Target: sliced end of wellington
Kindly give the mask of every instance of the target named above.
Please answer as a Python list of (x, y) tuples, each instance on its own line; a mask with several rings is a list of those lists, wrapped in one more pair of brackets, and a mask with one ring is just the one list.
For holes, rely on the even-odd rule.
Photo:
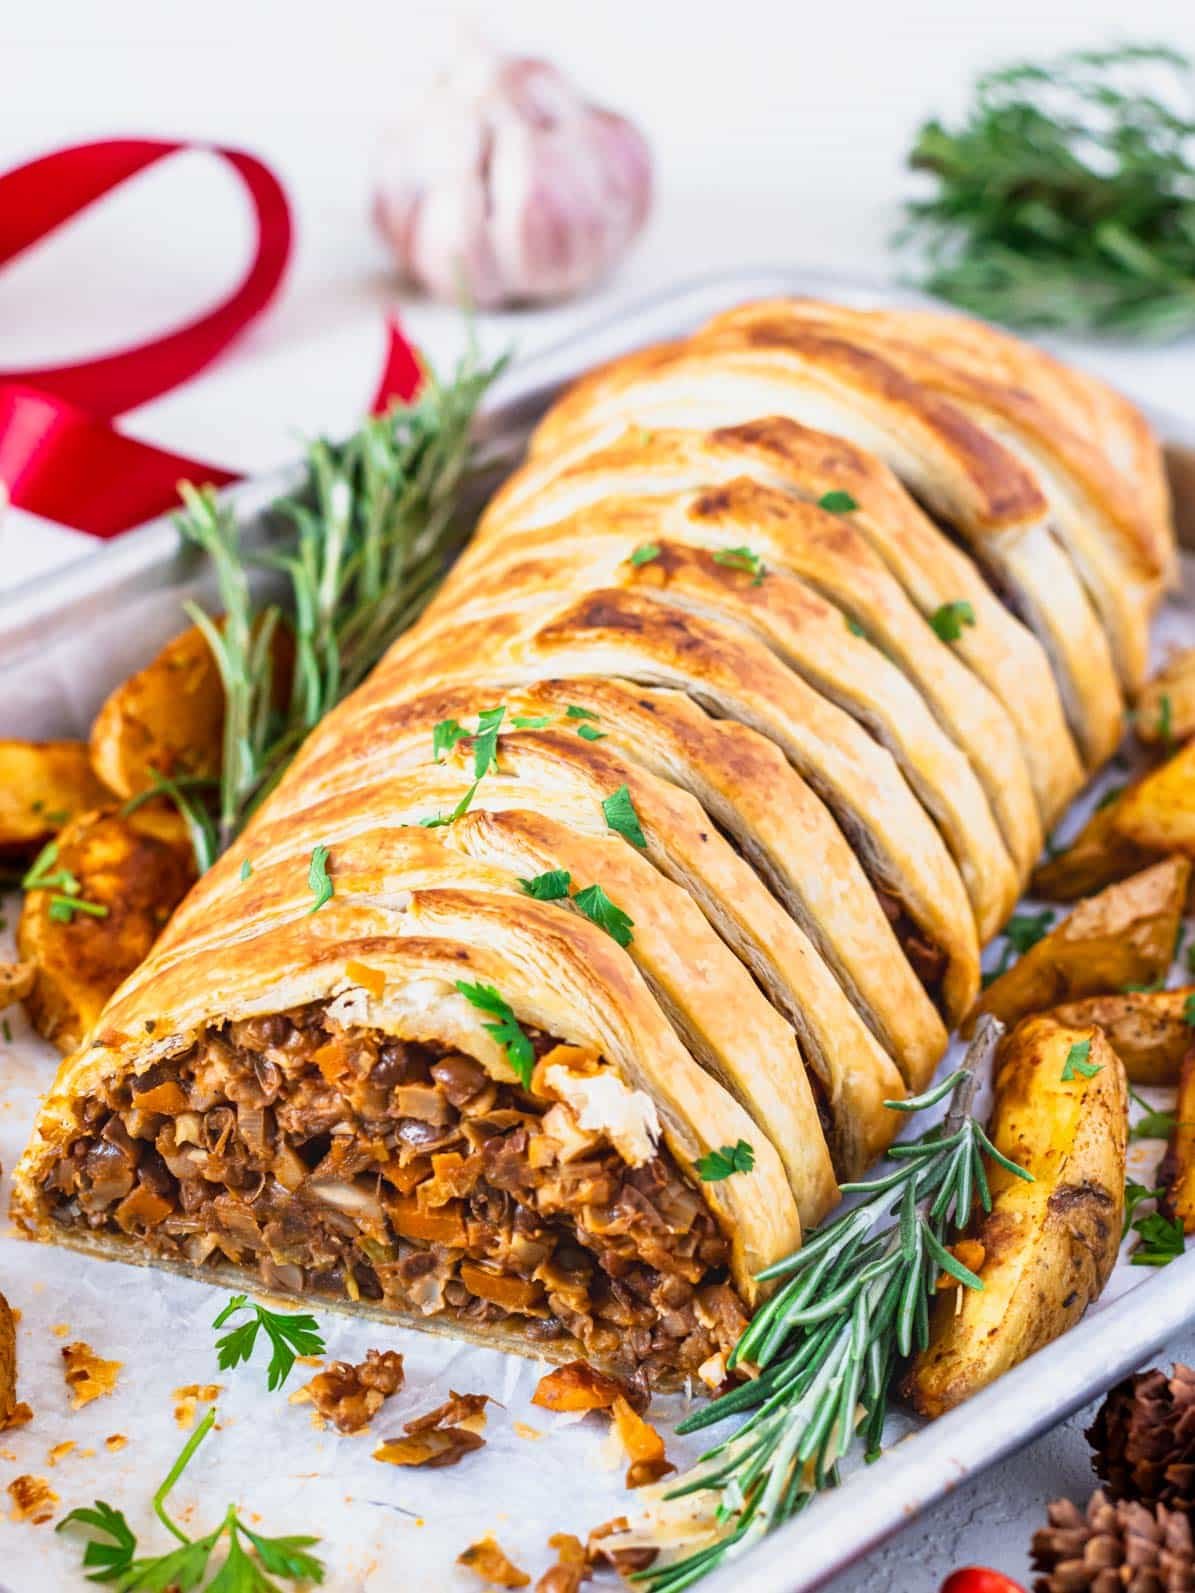
[[(63, 1062), (14, 1179), (14, 1216), (31, 1235), (102, 1255), (353, 1309), (380, 1318), (561, 1361), (582, 1355), (611, 1370), (664, 1387), (701, 1377), (714, 1385), (759, 1293), (752, 1274), (800, 1244), (798, 1211), (778, 1155), (746, 1111), (689, 1056), (622, 948), (566, 905), (530, 899), (512, 876), (459, 857), (425, 829), (357, 822), (328, 848), (333, 897), (313, 911), (301, 814), (274, 830), (259, 831), (252, 873), (241, 878), (245, 843), (205, 877), (143, 965), (116, 995), (87, 1044)], [(745, 1140), (753, 1164), (708, 1182), (697, 1162)]]

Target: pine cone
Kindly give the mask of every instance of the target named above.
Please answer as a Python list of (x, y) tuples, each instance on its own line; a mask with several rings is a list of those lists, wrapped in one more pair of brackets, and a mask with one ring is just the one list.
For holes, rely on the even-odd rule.
[(1129, 1377), (1110, 1391), (1086, 1435), (1095, 1452), (1093, 1462), (1097, 1474), (1113, 1497), (1167, 1505), (1188, 1512), (1195, 1508), (1195, 1370), (1177, 1363), (1170, 1378), (1157, 1369)]
[(1070, 1500), (1055, 1501), (1048, 1506), (1048, 1525), (1035, 1533), (1032, 1544), (1033, 1571), (1041, 1573), (1034, 1582), (1034, 1593), (1195, 1593), (1195, 1556), (1188, 1517), (1161, 1505), (1151, 1507), (1132, 1501), (1112, 1502), (1099, 1490), (1090, 1499), (1085, 1516)]

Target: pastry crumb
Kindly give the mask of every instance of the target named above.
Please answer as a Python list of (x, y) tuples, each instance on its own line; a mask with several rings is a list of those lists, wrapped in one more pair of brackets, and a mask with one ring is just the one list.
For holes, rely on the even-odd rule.
[(16, 1478), (8, 1484), (7, 1491), (12, 1499), (14, 1507), (9, 1518), (15, 1522), (27, 1521), (35, 1525), (43, 1524), (52, 1519), (59, 1497), (43, 1477), (26, 1474)]
[(223, 1391), (223, 1385), (215, 1384), (189, 1384), (177, 1388), (172, 1392), (175, 1400), (174, 1417), (177, 1424), (187, 1430), (193, 1425), (198, 1404), (212, 1404)]
[(105, 1447), (112, 1452), (116, 1452), (126, 1447), (129, 1441), (126, 1435), (119, 1433), (115, 1433), (108, 1436), (105, 1440)]
[(47, 1457), (47, 1462), (51, 1467), (55, 1466), (67, 1455), (77, 1447), (74, 1440), (65, 1440), (50, 1448)]
[(64, 1377), (72, 1396), (72, 1408), (77, 1411), (98, 1398), (110, 1395), (115, 1389), (122, 1362), (105, 1360), (97, 1355), (85, 1341), (77, 1341), (63, 1348)]

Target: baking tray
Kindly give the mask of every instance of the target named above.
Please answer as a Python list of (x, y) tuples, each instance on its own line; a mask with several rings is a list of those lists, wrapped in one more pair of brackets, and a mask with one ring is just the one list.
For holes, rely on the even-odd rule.
[[(797, 1519), (700, 1586), (715, 1593), (806, 1593), (856, 1561), (934, 1501), (1074, 1412), (1153, 1355), (1195, 1316), (1195, 1250), (1142, 1280), (959, 1409), (928, 1425), (911, 1427), (874, 1466), (855, 1472)], [(53, 574), (20, 585), (0, 598), (0, 704), (21, 697), (22, 710), (0, 709), (0, 735), (41, 737), (85, 734), (103, 696), (177, 630), (183, 597), (212, 598), (210, 580), (198, 555), (183, 545), (169, 518), (163, 516)], [(511, 365), (492, 389), (477, 420), (481, 467), (475, 489), (479, 498), (516, 460), (533, 425), (565, 383), (593, 365), (644, 343), (682, 335), (721, 309), (749, 299), (780, 294), (809, 294), (861, 305), (929, 303), (918, 295), (827, 274), (780, 268), (751, 270), (703, 278), (628, 306), (563, 341)], [(1145, 407), (1166, 445), (1181, 540), (1195, 549), (1195, 424)], [(230, 489), (248, 546), (266, 546), (281, 533), (269, 507), (301, 482), (299, 464)], [(20, 677), (20, 694), (5, 690)]]

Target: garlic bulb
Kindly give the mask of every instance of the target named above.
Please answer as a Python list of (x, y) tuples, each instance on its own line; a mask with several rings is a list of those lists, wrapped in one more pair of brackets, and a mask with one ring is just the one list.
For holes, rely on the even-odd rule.
[(470, 300), (479, 307), (566, 298), (591, 286), (619, 260), (647, 217), (651, 190), (650, 158), (644, 139), (630, 121), (591, 104), (551, 64), (531, 59), (472, 55), (463, 59), (386, 148), (375, 203), (375, 217), (405, 276), (439, 298)]

